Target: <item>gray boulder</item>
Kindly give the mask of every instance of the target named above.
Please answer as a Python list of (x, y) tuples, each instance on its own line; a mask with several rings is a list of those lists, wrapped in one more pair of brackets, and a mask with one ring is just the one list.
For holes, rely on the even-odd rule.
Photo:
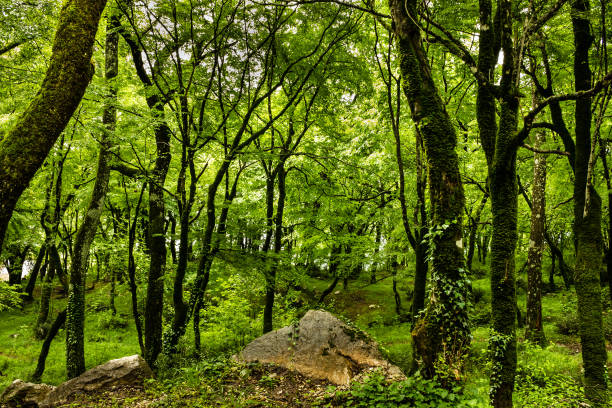
[(47, 394), (40, 407), (53, 407), (59, 405), (80, 394), (87, 394), (101, 392), (122, 386), (143, 386), (145, 379), (152, 378), (154, 374), (144, 359), (138, 355), (134, 355), (109, 361), (101, 365), (95, 367), (87, 371), (78, 377), (74, 378), (63, 383)]
[(37, 407), (55, 387), (45, 384), (37, 384), (26, 382), (18, 379), (6, 388), (0, 397), (0, 405), (8, 407), (25, 407), (23, 408)]
[(234, 359), (241, 362), (250, 362), (273, 363), (299, 372), (304, 375), (314, 378), (327, 380), (338, 385), (348, 384), (351, 379), (366, 371), (380, 367), (389, 379), (406, 379), (399, 368), (385, 360), (379, 350), (377, 343), (369, 338), (365, 333), (349, 326), (328, 312), (319, 310), (309, 310), (297, 325), (289, 326), (266, 334), (248, 344)]
[(106, 391), (111, 391), (117, 388), (126, 386), (131, 387), (143, 387), (145, 379), (152, 378), (154, 374), (144, 359), (137, 355), (133, 355), (109, 361), (87, 371), (78, 377), (67, 381), (56, 387), (45, 384), (34, 384), (16, 380), (0, 395), (0, 406), (4, 407), (45, 408), (53, 407), (64, 404), (80, 394), (100, 393)]

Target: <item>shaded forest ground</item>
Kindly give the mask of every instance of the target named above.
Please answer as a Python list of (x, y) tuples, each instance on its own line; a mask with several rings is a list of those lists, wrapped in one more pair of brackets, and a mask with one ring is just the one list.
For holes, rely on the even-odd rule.
[[(109, 395), (91, 396), (77, 402), (75, 406), (125, 406), (178, 407), (201, 406), (309, 406), (346, 405), (347, 401), (332, 398), (336, 393), (324, 382), (311, 380), (279, 368), (254, 365), (241, 367), (227, 362), (228, 358), (261, 332), (260, 317), (252, 304), (257, 302), (257, 293), (250, 299), (240, 292), (240, 283), (230, 280), (217, 280), (209, 292), (209, 306), (203, 320), (204, 326), (202, 343), (206, 346), (199, 358), (192, 354), (192, 338), (187, 335), (182, 346), (182, 353), (173, 361), (161, 359), (161, 376), (148, 384), (145, 390), (124, 389), (111, 391)], [(525, 343), (519, 329), (519, 368), (517, 380), (516, 406), (547, 407), (576, 407), (584, 403), (581, 388), (581, 363), (575, 295), (573, 291), (559, 290), (543, 297), (544, 326), (549, 346), (542, 348)], [(341, 284), (326, 298), (325, 308), (352, 322), (375, 338), (389, 359), (407, 371), (411, 360), (409, 334), (410, 326), (396, 315), (391, 279), (382, 272), (376, 285), (364, 280), (351, 281), (346, 291)], [(111, 359), (138, 353), (138, 343), (130, 311), (129, 296), (117, 296), (117, 315), (113, 316), (108, 308), (110, 285), (100, 282), (94, 285), (90, 282), (87, 297), (86, 330), (86, 363), (88, 368)], [(33, 372), (41, 345), (32, 335), (38, 306), (31, 302), (21, 311), (0, 313), (0, 389), (16, 378), (26, 379)], [(490, 367), (487, 350), (490, 298), (489, 279), (473, 277), (474, 296), (472, 312), (473, 332), (472, 352), (466, 364), (468, 368), (463, 393), (470, 406), (488, 406), (488, 374)], [(277, 327), (296, 321), (305, 310), (312, 307), (312, 298), (323, 291), (330, 282), (324, 279), (308, 278), (302, 281), (303, 292), (286, 287), (278, 297)], [(65, 334), (62, 330), (52, 345), (42, 381), (51, 384), (61, 383), (65, 378)], [(410, 278), (400, 271), (398, 278), (404, 308), (409, 307)], [(520, 278), (518, 288), (518, 304), (523, 313), (525, 301), (524, 277)], [(54, 295), (52, 307), (55, 313), (64, 307), (66, 300), (59, 292)], [(612, 339), (612, 316), (607, 312), (603, 319), (608, 342)], [(605, 290), (606, 310), (610, 309), (608, 294)], [(120, 287), (118, 293), (126, 293), (128, 288)]]

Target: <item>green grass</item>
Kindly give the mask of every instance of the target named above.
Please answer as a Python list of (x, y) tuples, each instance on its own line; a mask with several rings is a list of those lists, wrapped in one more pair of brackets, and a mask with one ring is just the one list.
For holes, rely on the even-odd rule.
[[(560, 330), (575, 312), (575, 294), (572, 289), (543, 295), (544, 329), (550, 345), (542, 348), (523, 343), (524, 329), (518, 329), (519, 382), (517, 388), (517, 406), (545, 407), (552, 406), (564, 407), (565, 401), (576, 401), (580, 397), (582, 365), (578, 336), (574, 333), (567, 334)], [(349, 283), (348, 289), (344, 289), (341, 282), (328, 297), (323, 307), (351, 322), (371, 335), (379, 344), (384, 354), (394, 363), (406, 370), (410, 367), (412, 356), (410, 336), (410, 323), (403, 322), (396, 315), (391, 276), (371, 285), (365, 277)], [(250, 291), (254, 284), (243, 277), (228, 278), (226, 283), (213, 281), (209, 293), (214, 303), (206, 308), (202, 333), (205, 358), (233, 353), (246, 341), (260, 333), (260, 311), (252, 306), (261, 300)], [(126, 323), (125, 327), (108, 326), (110, 311), (96, 311), (92, 305), (108, 305), (109, 285), (100, 285), (87, 293), (86, 332), (86, 364), (89, 368), (109, 360), (139, 352), (127, 288), (119, 287), (117, 292), (125, 294), (116, 299), (119, 323)], [(27, 379), (34, 370), (42, 342), (33, 337), (33, 327), (36, 317), (37, 303), (25, 305), (24, 310), (0, 313), (0, 388), (4, 388), (15, 378)], [(466, 363), (464, 393), (479, 406), (488, 407), (488, 373), (490, 369), (488, 354), (489, 323), (487, 313), (490, 309), (490, 290), (488, 277), (472, 281), (472, 288), (480, 294), (471, 314), (480, 318), (473, 326), (471, 350)], [(61, 331), (52, 345), (42, 381), (51, 384), (58, 384), (65, 380), (65, 332)], [(163, 365), (176, 381), (190, 381), (188, 377), (200, 379), (199, 363), (190, 356), (193, 333), (189, 329), (182, 343), (182, 366), (193, 368), (176, 370)], [(294, 299), (278, 295), (275, 312), (275, 327), (287, 324), (299, 317), (289, 306)], [(400, 272), (398, 278), (403, 309), (407, 310), (410, 305), (408, 293), (412, 284), (410, 277)], [(328, 287), (330, 280), (307, 278), (302, 282), (314, 297)], [(65, 299), (53, 299), (54, 315), (65, 306)], [(525, 311), (525, 293), (519, 289), (517, 297), (519, 308)], [(612, 332), (612, 317), (606, 313), (604, 320), (609, 336)], [(205, 379), (208, 388), (215, 388), (215, 381)], [(167, 381), (167, 375), (162, 373), (162, 381)]]
[[(0, 373), (0, 390), (17, 378), (27, 380), (35, 368), (43, 341), (35, 338), (33, 332), (39, 305), (35, 302), (25, 305), (22, 311), (0, 312)], [(93, 312), (90, 307), (86, 311), (85, 336), (86, 342), (85, 355), (86, 367), (90, 368), (112, 359), (140, 353), (134, 324), (130, 312), (130, 296), (117, 296), (116, 304), (118, 315), (128, 323), (126, 328), (113, 327), (107, 328), (104, 323), (109, 320), (110, 312)], [(62, 328), (52, 343), (47, 360), (42, 382), (56, 385), (66, 380), (65, 363), (65, 332)], [(109, 301), (109, 285), (102, 285), (86, 293), (86, 301), (88, 305), (95, 303), (107, 305)], [(53, 318), (65, 307), (66, 299), (54, 299), (52, 300)], [(121, 293), (127, 293), (127, 288), (120, 287)]]

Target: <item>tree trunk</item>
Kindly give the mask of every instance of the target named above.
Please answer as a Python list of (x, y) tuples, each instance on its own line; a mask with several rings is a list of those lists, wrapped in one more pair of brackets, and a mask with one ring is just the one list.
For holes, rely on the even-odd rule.
[(552, 292), (556, 291), (556, 287), (554, 279), (556, 258), (555, 253), (551, 251), (551, 266), (549, 274), (549, 291)]
[(86, 274), (89, 261), (90, 248), (96, 234), (108, 189), (110, 174), (109, 162), (111, 154), (111, 138), (116, 126), (116, 108), (117, 88), (115, 82), (118, 72), (118, 34), (116, 30), (120, 24), (116, 9), (110, 9), (106, 35), (105, 58), (105, 77), (108, 89), (103, 116), (103, 124), (105, 128), (100, 139), (100, 149), (98, 158), (96, 178), (88, 208), (75, 239), (72, 262), (70, 266), (70, 281), (66, 320), (66, 363), (68, 379), (74, 378), (85, 372), (84, 333), (85, 307), (85, 292)]
[(286, 195), (286, 171), (284, 165), (284, 161), (286, 157), (286, 152), (283, 152), (283, 156), (276, 169), (278, 181), (278, 198), (276, 211), (276, 215), (274, 219), (275, 227), (274, 240), (274, 258), (271, 266), (266, 278), (266, 295), (263, 318), (263, 334), (273, 330), (273, 309), (276, 284), (276, 275), (280, 261), (279, 257), (282, 246), (283, 233), (282, 229), (284, 208)]
[[(534, 161), (530, 237), (528, 255), (527, 279), (528, 283), (527, 295), (526, 328), (525, 338), (537, 344), (544, 346), (546, 342), (543, 328), (542, 317), (542, 256), (544, 249), (544, 234), (546, 215), (545, 211), (546, 201), (546, 158), (544, 154), (534, 153)], [(538, 150), (546, 140), (545, 134), (539, 130), (535, 135), (534, 146)]]
[(46, 248), (45, 244), (43, 243), (39, 251), (33, 268), (30, 274), (29, 278), (28, 283), (25, 289), (25, 300), (33, 300), (33, 292), (35, 288), (36, 281), (45, 260)]
[[(575, 110), (575, 130), (576, 136), (574, 198), (574, 228), (576, 251), (575, 286), (578, 299), (578, 316), (580, 323), (580, 333), (585, 381), (585, 393), (590, 402), (595, 406), (604, 406), (607, 402), (607, 382), (606, 363), (607, 357), (602, 322), (602, 312), (600, 278), (602, 253), (601, 218), (601, 199), (589, 179), (589, 164), (591, 157), (591, 97), (576, 99)], [(576, 91), (590, 89), (592, 76), (589, 64), (589, 52), (593, 42), (588, 15), (590, 8), (588, 0), (573, 0), (571, 4), (571, 16), (574, 35), (574, 74)]]
[(39, 91), (25, 111), (19, 118), (16, 123), (0, 141), (0, 250), (2, 246), (8, 223), (19, 198), (59, 137), (79, 104), (87, 86), (93, 76), (92, 48), (101, 14), (107, 0), (66, 0), (60, 14), (47, 72)]
[(46, 336), (41, 349), (38, 360), (36, 368), (34, 372), (31, 377), (31, 381), (36, 383), (40, 382), (40, 381), (45, 369), (46, 359), (48, 355), (51, 344), (53, 340), (66, 320), (67, 312), (66, 308), (59, 313)]
[[(469, 233), (468, 251), (467, 256), (466, 264), (467, 270), (471, 272), (472, 268), (473, 258), (475, 250), (477, 235), (478, 225), (480, 221), (481, 215), (484, 208), (488, 199), (488, 193), (485, 193), (476, 211), (476, 214), (471, 219)], [(480, 261), (480, 254), (479, 259)]]
[[(516, 325), (517, 307), (515, 283), (515, 253), (518, 237), (517, 225), (518, 195), (516, 160), (518, 146), (516, 140), (519, 106), (518, 84), (519, 76), (517, 59), (521, 58), (513, 43), (512, 1), (508, 0), (497, 1), (497, 9), (494, 17), (492, 0), (481, 0), (479, 4), (480, 31), (479, 38), (478, 72), (485, 78), (479, 82), (477, 93), (477, 118), (481, 141), (488, 165), (488, 177), (492, 214), (491, 259), (491, 308), (493, 333), (489, 341), (489, 347), (493, 356), (490, 389), (491, 404), (496, 408), (509, 408), (513, 406), (512, 397), (517, 361), (516, 338)], [(496, 65), (502, 51), (503, 56), (499, 86), (496, 93), (492, 85), (496, 80)]]
[(48, 269), (41, 287), (41, 295), (39, 305), (39, 309), (34, 331), (37, 338), (40, 339), (45, 338), (47, 333), (46, 325), (49, 313), (50, 303), (53, 287), (53, 278), (54, 280), (56, 266), (54, 260), (50, 258), (48, 262), (47, 261)]
[(137, 335), (140, 349), (141, 355), (145, 355), (145, 349), (143, 337), (141, 318), (138, 308), (138, 300), (136, 276), (136, 265), (134, 255), (134, 249), (136, 238), (136, 228), (138, 224), (138, 217), (141, 206), (143, 196), (148, 183), (144, 183), (140, 192), (139, 198), (134, 212), (134, 219), (130, 226), (128, 234), (128, 281), (130, 290), (131, 298), (132, 313), (137, 331)]
[(375, 285), (376, 281), (376, 274), (379, 264), (378, 260), (378, 256), (380, 248), (381, 236), (381, 227), (378, 222), (375, 227), (375, 238), (374, 257), (374, 261), (371, 266), (372, 269), (370, 275), (370, 283)]
[(437, 234), (433, 241), (432, 296), (422, 319), (415, 324), (412, 334), (417, 355), (421, 358), (424, 374), (429, 377), (435, 375), (435, 364), (440, 356), (450, 370), (460, 368), (462, 357), (469, 345), (469, 331), (467, 311), (468, 286), (464, 266), (462, 231), (462, 217), (464, 205), (463, 188), (460, 177), (458, 159), (455, 149), (457, 143), (456, 132), (432, 77), (428, 59), (423, 48), (419, 27), (415, 23), (419, 18), (416, 12), (416, 1), (412, 0), (405, 2), (390, 0), (389, 4), (398, 45), (401, 75), (404, 81), (404, 92), (409, 103), (413, 119), (422, 138), (427, 159), (431, 209), (431, 223)]
[[(220, 216), (215, 240), (213, 242), (213, 233), (216, 219), (215, 212), (216, 207), (214, 203), (217, 190), (224, 176), (227, 177), (231, 159), (226, 159), (221, 167), (218, 171), (213, 183), (209, 184), (207, 203), (207, 225), (204, 236), (202, 253), (198, 267), (195, 285), (195, 289), (190, 298), (190, 312), (193, 316), (194, 342), (196, 350), (200, 351), (199, 312), (203, 304), (203, 297), (206, 290), (210, 277), (210, 273), (213, 261), (220, 248), (221, 241), (225, 238), (227, 218), (229, 213), (229, 209), (232, 202), (236, 195), (238, 182), (240, 176), (243, 168), (239, 170), (229, 193), (226, 191), (225, 201)], [(188, 316), (184, 325), (188, 323), (190, 317)]]

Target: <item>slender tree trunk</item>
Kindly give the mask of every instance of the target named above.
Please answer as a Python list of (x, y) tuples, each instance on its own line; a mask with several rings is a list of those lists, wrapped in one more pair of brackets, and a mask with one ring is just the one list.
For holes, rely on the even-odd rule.
[(140, 313), (138, 309), (138, 300), (136, 276), (136, 265), (134, 255), (134, 249), (136, 238), (136, 228), (138, 224), (138, 218), (143, 196), (148, 183), (144, 183), (141, 190), (135, 210), (134, 219), (130, 226), (128, 234), (128, 280), (131, 297), (132, 313), (137, 331), (137, 335), (140, 349), (141, 355), (145, 355), (145, 349), (143, 337), (143, 333)]
[(44, 263), (46, 252), (46, 247), (43, 242), (39, 251), (33, 268), (30, 274), (29, 278), (28, 283), (25, 289), (25, 300), (33, 300), (33, 291), (34, 291), (37, 278)]
[[(546, 340), (543, 329), (542, 316), (542, 257), (544, 249), (544, 235), (546, 215), (545, 211), (546, 201), (546, 158), (544, 154), (534, 153), (534, 161), (530, 237), (528, 253), (527, 279), (528, 283), (527, 294), (526, 329), (525, 338), (537, 344), (546, 345)], [(534, 147), (539, 150), (546, 139), (545, 134), (540, 131), (535, 133)]]
[(549, 274), (549, 290), (550, 292), (554, 292), (556, 291), (556, 287), (554, 279), (556, 258), (555, 253), (551, 251), (551, 266)]
[[(274, 230), (273, 226), (274, 220), (274, 186), (275, 182), (272, 169), (270, 164), (270, 168), (266, 170), (266, 223), (265, 236), (261, 251), (264, 262), (265, 291), (264, 322), (263, 333), (265, 333), (272, 330), (272, 323), (271, 319), (272, 315), (272, 310), (266, 311), (265, 308), (267, 306), (269, 297), (274, 298), (273, 288), (271, 288), (271, 263), (268, 258), (269, 254), (268, 254), (272, 241), (272, 237)], [(267, 323), (270, 327), (265, 327)]]
[[(575, 130), (576, 136), (574, 202), (574, 229), (576, 249), (575, 285), (578, 300), (578, 315), (580, 323), (580, 333), (585, 381), (585, 393), (590, 402), (597, 407), (607, 405), (607, 381), (606, 364), (607, 356), (603, 331), (600, 276), (602, 253), (601, 218), (601, 199), (589, 179), (589, 164), (591, 157), (591, 97), (577, 99), (575, 106)], [(591, 9), (588, 0), (572, 0), (571, 16), (574, 35), (574, 74), (576, 91), (590, 89), (592, 77), (589, 62), (589, 52), (593, 42), (588, 14)]]
[(381, 227), (378, 222), (375, 227), (375, 238), (374, 257), (374, 261), (371, 267), (372, 268), (370, 276), (370, 283), (375, 285), (376, 281), (376, 274), (379, 264), (378, 260), (378, 256), (380, 248), (381, 236)]
[(55, 338), (59, 331), (66, 321), (67, 310), (65, 309), (59, 313), (54, 322), (51, 326), (47, 334), (43, 343), (39, 356), (36, 368), (34, 372), (31, 377), (31, 381), (36, 383), (40, 382), (40, 381), (45, 369), (46, 359), (48, 355), (51, 344), (54, 338)]
[(8, 223), (19, 198), (61, 134), (77, 107), (93, 74), (93, 66), (91, 62), (92, 48), (101, 14), (107, 0), (66, 0), (60, 14), (47, 72), (39, 91), (25, 111), (4, 137), (0, 139), (0, 250), (1, 250)]
[(416, 243), (415, 252), (415, 278), (413, 288), (413, 297), (411, 306), (412, 320), (415, 321), (419, 312), (425, 308), (425, 301), (427, 280), (427, 276), (429, 265), (427, 258), (428, 244), (425, 238), (428, 230), (428, 219), (426, 205), (426, 198), (427, 176), (424, 170), (425, 164), (421, 153), (423, 149), (423, 144), (421, 135), (417, 131), (415, 140), (416, 162), (417, 169), (416, 176), (417, 205), (415, 209), (415, 239)]
[[(485, 193), (478, 207), (474, 216), (471, 220), (469, 232), (469, 237), (467, 258), (466, 263), (467, 270), (471, 272), (472, 268), (473, 258), (475, 250), (477, 235), (478, 225), (480, 221), (481, 215), (484, 208), (488, 199), (488, 193)], [(480, 261), (480, 254), (479, 259)]]
[(274, 259), (269, 272), (266, 277), (266, 297), (263, 318), (263, 334), (273, 330), (273, 309), (276, 286), (276, 275), (280, 261), (279, 257), (282, 246), (283, 232), (282, 228), (286, 194), (286, 171), (284, 165), (285, 156), (284, 155), (276, 169), (278, 182), (278, 198), (276, 211), (276, 215), (274, 219), (275, 227), (274, 240)]
[(217, 231), (216, 238), (213, 242), (213, 234), (216, 219), (215, 212), (216, 208), (215, 203), (215, 197), (219, 186), (224, 176), (227, 177), (229, 167), (231, 160), (227, 157), (218, 171), (215, 178), (208, 188), (207, 209), (207, 226), (204, 234), (202, 254), (199, 262), (195, 285), (195, 289), (192, 293), (189, 304), (190, 308), (190, 313), (185, 321), (185, 325), (189, 322), (190, 316), (193, 316), (194, 339), (194, 343), (196, 350), (200, 351), (199, 313), (203, 305), (203, 299), (210, 277), (210, 273), (213, 261), (220, 247), (221, 241), (225, 239), (226, 228), (226, 224), (230, 206), (237, 193), (237, 185), (242, 169), (238, 171), (230, 192), (226, 192), (226, 198), (220, 216)]
[[(606, 186), (608, 191), (607, 195), (608, 203), (608, 227), (607, 236), (608, 240), (607, 251), (605, 251), (605, 257), (610, 300), (612, 300), (612, 209), (612, 183), (607, 158), (607, 152), (603, 145), (602, 145), (599, 150), (604, 172), (604, 177), (606, 180)], [(602, 144), (601, 139), (599, 144)]]
[(176, 235), (176, 219), (170, 211), (168, 215), (171, 225), (170, 249), (171, 253), (172, 263), (175, 264), (177, 263), (177, 256), (175, 235)]
[(118, 32), (119, 20), (116, 9), (110, 9), (106, 35), (105, 58), (105, 75), (108, 89), (103, 116), (103, 122), (105, 129), (102, 134), (98, 159), (96, 179), (87, 211), (77, 233), (74, 245), (72, 262), (70, 266), (70, 282), (66, 321), (66, 359), (67, 375), (69, 379), (79, 376), (85, 371), (84, 333), (85, 309), (85, 292), (86, 274), (89, 261), (90, 249), (98, 227), (106, 196), (110, 177), (110, 170), (109, 163), (110, 159), (111, 135), (116, 126), (116, 108), (117, 88), (115, 82), (118, 72)]
[(35, 336), (40, 339), (45, 338), (47, 333), (46, 327), (45, 326), (48, 318), (50, 305), (50, 301), (53, 289), (53, 278), (54, 280), (56, 266), (54, 261), (51, 258), (48, 262), (48, 269), (44, 281), (41, 286), (41, 294), (37, 319), (35, 327)]
[(545, 229), (544, 235), (551, 251), (554, 255), (558, 261), (559, 269), (563, 280), (567, 290), (569, 290), (574, 282), (573, 276), (573, 272), (567, 264), (564, 259), (563, 252), (563, 246), (561, 241), (558, 247), (556, 241), (552, 235)]
[(329, 275), (335, 278), (330, 285), (324, 290), (318, 300), (318, 305), (322, 304), (326, 297), (333, 292), (339, 281), (340, 277), (338, 274), (339, 260), (339, 256), (341, 252), (341, 247), (338, 245), (334, 245), (331, 250), (329, 261)]

